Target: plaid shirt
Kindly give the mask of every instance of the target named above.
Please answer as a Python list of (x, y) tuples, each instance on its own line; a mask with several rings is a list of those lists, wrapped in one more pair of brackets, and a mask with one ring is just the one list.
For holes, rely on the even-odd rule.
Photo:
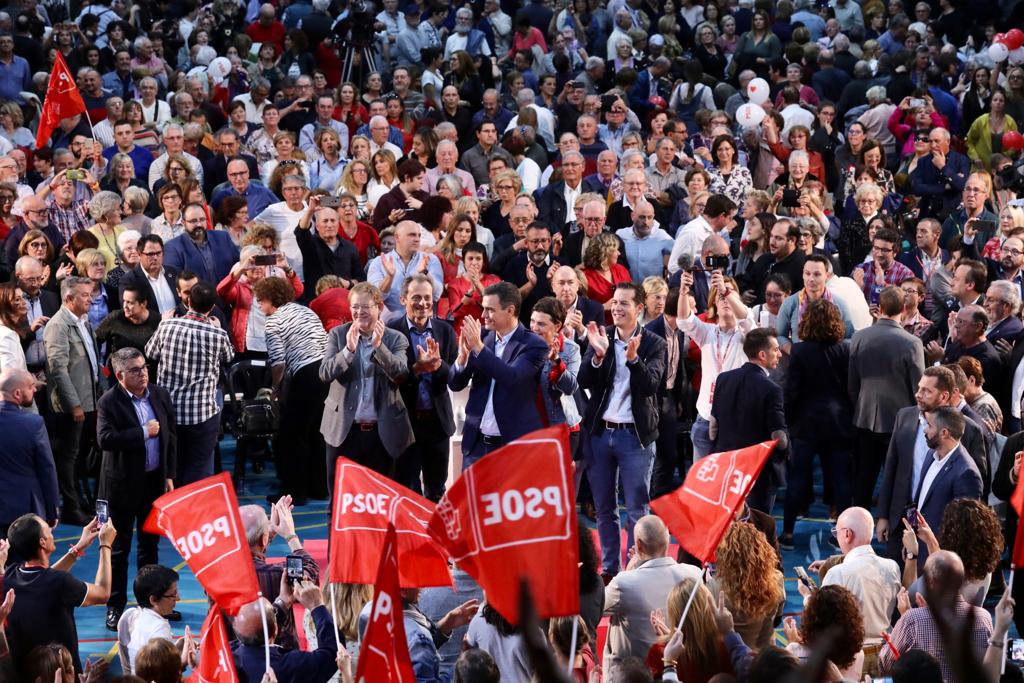
[(89, 228), (95, 223), (90, 216), (88, 208), (89, 200), (85, 199), (73, 200), (70, 206), (66, 209), (60, 206), (51, 195), (47, 200), (48, 215), (50, 223), (57, 228), (66, 243), (70, 243), (71, 236), (77, 232)]
[(205, 421), (217, 414), (216, 390), (221, 366), (230, 362), (234, 354), (227, 332), (211, 323), (209, 317), (190, 312), (183, 317), (161, 321), (153, 337), (147, 342), (145, 353), (149, 359), (159, 363), (157, 382), (169, 391), (175, 407), (177, 425), (194, 425)]
[(878, 304), (881, 291), (887, 285), (898, 285), (906, 280), (914, 277), (913, 273), (906, 265), (894, 260), (889, 269), (884, 272), (884, 283), (875, 283), (875, 267), (873, 262), (868, 262), (861, 265), (864, 275), (863, 293), (869, 305)]
[[(951, 666), (946, 653), (947, 649), (937, 628), (929, 607), (911, 609), (900, 617), (892, 631), (890, 638), (893, 646), (901, 654), (911, 649), (921, 649), (935, 656), (939, 662), (943, 680), (949, 682), (954, 680)], [(970, 605), (958, 594), (954, 621), (962, 623), (969, 611), (973, 609), (975, 622), (971, 639), (976, 657), (979, 662), (984, 658), (993, 629), (991, 617), (986, 610)], [(888, 646), (883, 646), (878, 654), (882, 673), (888, 673), (895, 661), (892, 651)]]

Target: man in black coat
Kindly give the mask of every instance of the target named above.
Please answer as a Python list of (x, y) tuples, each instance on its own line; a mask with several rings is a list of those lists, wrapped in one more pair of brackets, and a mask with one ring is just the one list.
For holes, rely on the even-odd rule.
[[(353, 243), (339, 236), (340, 219), (336, 210), (329, 207), (317, 208), (319, 203), (312, 201), (294, 231), (296, 241), (303, 258), (304, 291), (300, 301), (306, 304), (316, 296), (316, 284), (320, 277), (330, 274), (341, 277), (343, 286), (350, 288), (357, 281), (365, 280), (366, 276), (357, 250)], [(315, 223), (315, 233), (310, 228), (310, 222)]]
[(396, 481), (436, 502), (444, 493), (448, 467), (449, 439), (455, 431), (452, 405), (447, 386), (449, 367), (456, 359), (457, 347), (454, 329), (446, 322), (433, 316), (433, 280), (425, 274), (416, 274), (406, 280), (402, 288), (401, 301), (405, 308), (405, 315), (390, 323), (389, 327), (402, 333), (409, 341), (407, 355), (410, 372), (405, 376), (400, 388), (403, 400), (410, 414), (415, 441), (400, 457), (396, 467)]
[[(123, 299), (123, 294), (126, 288), (135, 287), (145, 292), (147, 304), (150, 314), (160, 316), (168, 310), (174, 310), (180, 302), (177, 286), (178, 270), (164, 265), (164, 246), (162, 238), (158, 235), (152, 234), (140, 238), (137, 247), (140, 259), (139, 264), (123, 275), (119, 282), (119, 299)], [(161, 290), (158, 298), (157, 289)]]
[(712, 405), (709, 435), (714, 442), (714, 453), (739, 449), (773, 439), (779, 440), (747, 498), (748, 506), (771, 515), (778, 487), (785, 484), (786, 463), (788, 459), (788, 440), (782, 388), (769, 379), (767, 372), (777, 367), (781, 354), (775, 329), (756, 328), (746, 335), (743, 346), (748, 362), (739, 368), (720, 374), (715, 384)]
[(677, 466), (682, 477), (686, 474), (685, 458), (681, 457), (677, 432), (681, 409), (689, 393), (685, 364), (688, 348), (684, 333), (676, 324), (679, 289), (671, 289), (667, 295), (664, 313), (647, 324), (646, 328), (666, 341), (666, 376), (659, 392), (659, 419), (657, 444), (650, 486), (650, 495), (652, 499), (671, 492), (674, 488), (674, 477)]
[(535, 194), (539, 215), (538, 220), (550, 226), (552, 230), (567, 234), (573, 231), (567, 228), (570, 224), (578, 222), (575, 212), (575, 207), (567, 204), (567, 197), (571, 197), (573, 202), (583, 190), (582, 181), (585, 163), (583, 155), (578, 152), (568, 152), (563, 154), (562, 167), (563, 179), (538, 190)]
[(554, 295), (551, 285), (551, 278), (560, 264), (551, 254), (551, 232), (546, 224), (535, 222), (528, 227), (526, 234), (526, 251), (520, 253), (510, 260), (503, 270), (501, 276), (503, 280), (510, 282), (518, 287), (522, 298), (522, 305), (519, 312), (519, 316), (524, 325), (528, 325), (533, 305), (543, 297)]
[[(164, 388), (149, 384), (146, 359), (138, 349), (129, 347), (116, 351), (110, 360), (118, 383), (102, 395), (97, 405), (97, 439), (103, 454), (99, 485), (99, 498), (108, 500), (110, 518), (119, 532), (113, 544), (111, 560), (112, 581), (106, 620), (108, 630), (116, 631), (119, 618), (127, 602), (127, 575), (133, 528), (147, 518), (156, 498), (173, 489), (172, 477), (176, 470), (176, 439), (174, 410), (169, 393)], [(158, 563), (158, 536), (141, 532), (138, 539), (138, 567)]]
[(587, 352), (587, 328), (591, 321), (599, 325), (604, 325), (605, 313), (602, 305), (579, 293), (583, 285), (581, 273), (568, 265), (561, 265), (553, 273), (550, 282), (554, 295), (564, 306), (566, 313), (566, 320), (563, 332), (580, 345), (581, 355)]

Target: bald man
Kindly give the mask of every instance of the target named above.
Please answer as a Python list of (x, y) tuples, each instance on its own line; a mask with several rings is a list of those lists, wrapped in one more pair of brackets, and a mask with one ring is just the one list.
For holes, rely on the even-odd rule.
[[(954, 614), (951, 618), (954, 624), (964, 624), (969, 612), (973, 612), (973, 624), (970, 641), (977, 663), (981, 662), (987, 649), (993, 629), (991, 615), (984, 609), (967, 603), (960, 592), (964, 582), (965, 571), (961, 558), (951, 551), (941, 550), (930, 555), (925, 563), (923, 578), (925, 598), (933, 607), (951, 602)], [(911, 607), (907, 604), (900, 607), (901, 616), (891, 632), (890, 638), (893, 646), (897, 652), (904, 653), (911, 649), (921, 649), (933, 655), (939, 662), (944, 682), (956, 680), (947, 653), (947, 649), (941, 639), (930, 606)], [(888, 673), (895, 661), (891, 648), (885, 647), (880, 650), (879, 661), (882, 675)]]
[(604, 614), (611, 617), (604, 658), (606, 671), (613, 671), (623, 659), (633, 656), (644, 658), (657, 638), (650, 621), (651, 610), (664, 609), (670, 591), (677, 584), (688, 577), (701, 582), (701, 570), (697, 567), (678, 563), (667, 555), (669, 543), (669, 532), (663, 521), (655, 515), (647, 515), (640, 518), (634, 526), (635, 553), (626, 570), (617, 574), (606, 586)]
[(0, 539), (6, 538), (8, 526), (17, 518), (28, 513), (36, 514), (54, 527), (59, 515), (60, 497), (58, 491), (56, 471), (43, 419), (34, 411), (34, 397), (37, 385), (34, 376), (22, 368), (6, 368), (0, 374), (0, 433), (5, 435), (0, 442), (0, 472), (5, 473), (0, 479)]
[[(882, 633), (888, 629), (890, 619), (901, 585), (900, 567), (895, 561), (877, 556), (871, 545), (874, 528), (874, 521), (869, 511), (860, 507), (851, 507), (842, 512), (836, 522), (835, 534), (844, 558), (843, 562), (829, 570), (821, 585), (840, 585), (850, 590), (857, 599), (864, 620), (865, 632), (865, 650), (877, 652)], [(823, 562), (819, 561), (810, 565), (811, 571), (817, 571)], [(808, 590), (802, 583), (797, 583), (802, 595)]]
[(277, 644), (278, 631), (275, 606), (262, 597), (242, 607), (231, 623), (237, 640), (233, 648), (233, 657), (236, 667), (244, 671), (249, 681), (261, 681), (266, 669), (262, 611), (266, 616), (270, 649), (270, 665), (279, 683), (303, 683), (329, 680), (337, 670), (336, 659), (338, 648), (332, 617), (323, 602), (321, 591), (316, 581), (299, 581), (292, 586), (284, 580), (281, 594), (277, 601), (289, 614), (295, 601), (299, 602), (312, 617), (317, 633), (317, 649), (310, 652), (284, 648)]

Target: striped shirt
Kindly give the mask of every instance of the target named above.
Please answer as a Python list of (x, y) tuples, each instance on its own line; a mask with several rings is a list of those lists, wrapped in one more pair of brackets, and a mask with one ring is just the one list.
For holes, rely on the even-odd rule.
[(288, 375), (293, 375), (305, 366), (324, 359), (327, 343), (327, 335), (318, 316), (308, 308), (295, 303), (287, 303), (276, 310), (266, 321), (265, 330), (268, 358), (271, 365), (285, 364)]
[(227, 332), (211, 323), (209, 317), (189, 312), (185, 317), (162, 320), (152, 338), (147, 342), (145, 351), (147, 358), (158, 363), (157, 383), (169, 390), (175, 409), (177, 424), (187, 426), (201, 423), (216, 415), (219, 409), (215, 398), (221, 366), (228, 364), (235, 355)]

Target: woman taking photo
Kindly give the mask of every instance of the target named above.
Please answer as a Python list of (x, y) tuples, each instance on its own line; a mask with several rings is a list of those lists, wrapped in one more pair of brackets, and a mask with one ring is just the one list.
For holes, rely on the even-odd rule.
[(720, 135), (713, 141), (711, 151), (713, 160), (713, 165), (708, 171), (711, 180), (709, 191), (713, 194), (723, 194), (733, 201), (741, 212), (748, 191), (753, 187), (752, 176), (747, 168), (739, 165), (736, 144), (734, 138), (730, 135)]
[(463, 247), (462, 254), (463, 273), (448, 283), (447, 292), (450, 316), (456, 333), (460, 333), (463, 320), (468, 316), (480, 321), (482, 314), (482, 298), (484, 290), (489, 286), (501, 281), (500, 278), (487, 272), (488, 262), (485, 248), (480, 243), (472, 242)]
[(847, 390), (849, 349), (844, 321), (839, 307), (825, 297), (808, 302), (800, 301), (807, 309), (800, 315), (798, 331), (800, 341), (792, 345), (785, 386), (786, 414), (792, 440), (792, 458), (790, 465), (782, 534), (778, 540), (785, 550), (793, 549), (793, 533), (797, 517), (813, 501), (814, 456), (819, 455), (825, 477), (830, 481), (836, 516), (852, 504), (854, 430), (853, 425), (853, 409)]
[(926, 134), (933, 127), (945, 127), (944, 120), (935, 110), (930, 97), (922, 97), (923, 105), (916, 107), (910, 106), (914, 98), (907, 96), (899, 105), (890, 116), (887, 127), (896, 139), (896, 146), (900, 151), (900, 158), (904, 158), (913, 153), (916, 136), (922, 132)]
[(170, 183), (163, 186), (157, 193), (157, 202), (161, 212), (159, 216), (153, 220), (150, 226), (150, 232), (160, 236), (164, 243), (185, 232), (182, 210), (184, 205), (182, 191), (178, 184)]
[(393, 153), (386, 149), (380, 149), (371, 157), (371, 177), (367, 187), (368, 204), (376, 207), (380, 199), (398, 184), (397, 164)]
[(1003, 152), (1002, 138), (1005, 133), (1018, 130), (1017, 123), (1012, 117), (1006, 114), (1006, 92), (1001, 88), (997, 87), (993, 90), (990, 100), (990, 111), (974, 120), (966, 136), (968, 155), (975, 164), (980, 166), (987, 171), (991, 171), (991, 155)]
[(106, 258), (106, 271), (113, 269), (120, 259), (117, 247), (117, 237), (127, 228), (121, 223), (122, 217), (122, 199), (118, 194), (108, 191), (102, 191), (93, 196), (89, 205), (89, 212), (96, 224), (88, 229), (99, 241), (98, 251)]
[(715, 575), (708, 583), (708, 589), (717, 603), (719, 594), (725, 595), (725, 605), (733, 615), (735, 631), (751, 649), (761, 650), (771, 645), (774, 619), (781, 614), (785, 601), (785, 591), (782, 574), (777, 568), (779, 557), (762, 532), (748, 522), (735, 521), (728, 529), (717, 550)]
[[(587, 297), (593, 301), (602, 304), (605, 310), (606, 322), (611, 323), (611, 301), (615, 286), (621, 282), (631, 281), (631, 276), (627, 268), (618, 263), (620, 252), (620, 239), (612, 233), (602, 232), (591, 239), (583, 256), (583, 272), (588, 284)], [(537, 277), (542, 277), (545, 273), (537, 273)]]
[(506, 169), (497, 173), (494, 179), (494, 186), (498, 199), (484, 213), (482, 221), (485, 225), (489, 226), (493, 233), (499, 237), (512, 231), (509, 222), (509, 216), (522, 185), (520, 176), (513, 170)]
[(238, 195), (230, 195), (223, 199), (216, 213), (215, 220), (216, 224), (215, 229), (226, 231), (236, 247), (240, 246), (245, 237), (249, 220), (247, 199)]
[(370, 167), (368, 163), (360, 160), (353, 160), (348, 163), (343, 171), (337, 191), (338, 193), (351, 195), (357, 200), (357, 218), (361, 221), (367, 221), (372, 215), (373, 206), (368, 203), (368, 189), (370, 174)]

